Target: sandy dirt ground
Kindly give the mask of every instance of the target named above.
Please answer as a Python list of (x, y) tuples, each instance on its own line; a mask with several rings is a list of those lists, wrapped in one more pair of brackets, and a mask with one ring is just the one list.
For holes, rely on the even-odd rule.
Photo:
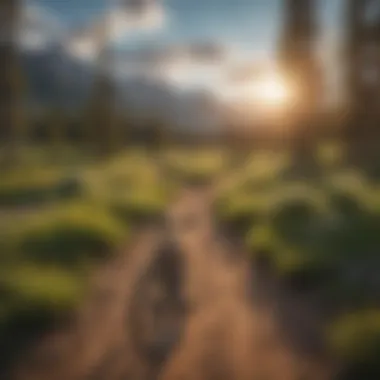
[[(10, 378), (14, 380), (247, 380), (326, 380), (331, 378), (327, 364), (305, 350), (295, 348), (286, 337), (286, 330), (299, 332), (304, 337), (314, 328), (302, 322), (305, 317), (302, 307), (291, 300), (287, 301), (287, 325), (279, 322), (281, 304), (278, 300), (278, 292), (252, 269), (241, 248), (235, 245), (219, 233), (212, 211), (212, 194), (202, 189), (185, 189), (168, 210), (166, 227), (147, 227), (136, 233), (133, 244), (121, 250), (115, 259), (99, 270), (92, 280), (88, 297), (70, 325), (49, 335), (21, 358)], [(130, 314), (138, 312), (133, 301), (137, 287), (156, 255), (157, 249), (168, 236), (174, 241), (185, 264), (183, 276), (183, 298), (188, 307), (186, 315), (180, 321), (172, 320), (172, 327), (177, 338), (159, 366), (154, 365), (137, 351), (132, 338), (134, 326), (130, 322)], [(147, 310), (151, 299), (146, 296)]]

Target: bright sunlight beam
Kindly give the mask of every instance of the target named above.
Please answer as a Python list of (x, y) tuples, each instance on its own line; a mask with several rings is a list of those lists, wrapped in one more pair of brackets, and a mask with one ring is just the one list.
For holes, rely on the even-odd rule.
[(263, 111), (280, 111), (290, 104), (294, 95), (293, 91), (290, 85), (282, 76), (272, 73), (264, 76), (258, 79), (258, 78), (233, 86), (226, 87), (223, 92), (223, 95), (232, 101), (238, 104), (244, 104), (249, 107), (253, 104)]
[(291, 97), (291, 91), (289, 87), (282, 78), (274, 76), (264, 78), (257, 83), (256, 83), (254, 87), (255, 97), (262, 105), (271, 107), (281, 107), (287, 104)]

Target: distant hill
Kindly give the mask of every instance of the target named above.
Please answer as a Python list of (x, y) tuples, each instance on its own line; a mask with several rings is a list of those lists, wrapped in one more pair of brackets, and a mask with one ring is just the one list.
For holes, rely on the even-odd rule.
[[(159, 120), (171, 127), (206, 131), (210, 127), (214, 127), (218, 122), (220, 104), (212, 95), (204, 92), (181, 92), (166, 82), (153, 77), (143, 76), (134, 76), (132, 77), (118, 78), (115, 82), (119, 100), (118, 105), (121, 110), (138, 124), (148, 122), (152, 120)], [(65, 54), (61, 54), (58, 47), (51, 47), (36, 51), (26, 51), (21, 55), (22, 65), (27, 78), (29, 97), (33, 104), (48, 106), (62, 102), (67, 108), (76, 108), (84, 105), (89, 96), (93, 82), (94, 72), (93, 66), (82, 62)]]
[(64, 54), (60, 54), (59, 48), (49, 48), (41, 50), (23, 52), (21, 55), (21, 61), (23, 69), (27, 79), (27, 86), (30, 99), (35, 103), (46, 105), (50, 105), (61, 99), (67, 107), (73, 107), (82, 104), (87, 97), (91, 86), (93, 74), (90, 67)]

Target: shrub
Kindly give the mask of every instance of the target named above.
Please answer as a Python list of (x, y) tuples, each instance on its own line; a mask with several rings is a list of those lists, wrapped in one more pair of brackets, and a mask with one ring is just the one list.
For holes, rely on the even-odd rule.
[(284, 236), (284, 232), (280, 233), (273, 222), (267, 220), (251, 229), (247, 237), (247, 245), (252, 253), (252, 257), (256, 260), (264, 255), (266, 259), (270, 261), (278, 276), (291, 285), (299, 289), (320, 284), (330, 272), (330, 262), (323, 256), (318, 255), (318, 251), (313, 248), (313, 241), (297, 239), (301, 242), (294, 241), (290, 241), (289, 236)]
[(362, 259), (377, 254), (380, 244), (380, 238), (378, 232), (379, 215), (373, 210), (365, 206), (359, 198), (343, 192), (334, 192), (330, 194), (329, 203), (329, 210), (328, 215), (320, 229), (321, 232), (319, 240), (325, 252), (333, 258), (339, 261), (351, 259), (355, 260), (360, 257)]
[(260, 224), (260, 225), (253, 227), (248, 233), (246, 237), (246, 243), (253, 255), (257, 252), (262, 251), (271, 252), (274, 257), (276, 252), (280, 247), (280, 243), (278, 237), (274, 231), (269, 224)]
[(131, 200), (133, 199), (127, 199), (121, 200), (117, 200), (111, 201), (110, 208), (114, 215), (121, 219), (125, 223), (135, 222), (139, 222), (148, 221), (159, 217), (163, 213), (164, 209), (164, 203), (157, 200), (150, 200), (150, 201), (139, 199)]
[(56, 171), (50, 172), (48, 171), (32, 172), (31, 173), (25, 172), (14, 173), (3, 180), (0, 189), (0, 206), (27, 206), (55, 200), (61, 200), (73, 198), (79, 196), (83, 190), (81, 181), (75, 177), (64, 178), (62, 172)]
[(291, 243), (307, 244), (309, 241), (314, 229), (318, 223), (321, 214), (317, 207), (316, 203), (312, 198), (302, 197), (293, 197), (295, 198), (283, 199), (282, 201), (276, 202), (270, 216), (271, 222), (274, 228), (284, 241)]
[(60, 181), (55, 189), (54, 188), (53, 194), (55, 198), (61, 200), (65, 200), (73, 198), (78, 197), (83, 194), (84, 189), (82, 181), (79, 178), (75, 177), (67, 177)]
[(316, 154), (318, 162), (323, 168), (328, 169), (333, 169), (338, 167), (343, 164), (346, 154), (345, 147), (340, 143), (325, 143), (318, 146), (316, 150)]
[(331, 348), (334, 354), (345, 364), (344, 379), (354, 379), (364, 378), (370, 380), (379, 378), (380, 374), (379, 352), (380, 352), (380, 310), (366, 310), (352, 313), (340, 317), (328, 328), (327, 337)]
[(243, 235), (248, 232), (248, 231), (260, 218), (264, 204), (265, 203), (255, 196), (249, 197), (238, 194), (237, 193), (233, 200), (227, 201), (220, 200), (217, 206), (217, 211), (220, 220), (225, 227), (231, 231)]
[(53, 310), (57, 312), (62, 312), (66, 310), (70, 310), (77, 305), (81, 298), (84, 287), (84, 281), (77, 273), (51, 267), (31, 265), (23, 265), (8, 269), (8, 273), (3, 277), (2, 282), (3, 289), (8, 293), (8, 300), (14, 312), (18, 310)]
[(36, 339), (40, 339), (45, 332), (56, 323), (61, 321), (66, 322), (82, 300), (85, 288), (84, 276), (78, 273), (55, 268), (29, 266), (19, 263), (19, 265), (7, 268), (7, 272), (2, 274), (0, 284), (1, 299), (0, 308), (0, 351), (2, 355), (1, 362), (8, 365), (12, 359), (17, 356), (25, 347)]
[(364, 206), (359, 197), (344, 191), (332, 191), (329, 195), (329, 202), (331, 209), (331, 211), (338, 215), (339, 217), (344, 219), (348, 218), (353, 219), (360, 217), (365, 211)]
[(179, 181), (193, 185), (201, 185), (206, 184), (213, 180), (217, 175), (221, 173), (225, 166), (226, 157), (220, 151), (199, 151), (195, 156), (193, 152), (185, 153), (187, 152), (172, 152), (168, 154), (165, 160), (165, 165), (169, 173)]
[(19, 251), (29, 259), (33, 261), (45, 263), (57, 263), (69, 265), (79, 262), (86, 259), (99, 259), (110, 253), (128, 234), (119, 221), (104, 209), (82, 204), (79, 204), (70, 206), (65, 209), (47, 212), (43, 215), (31, 221), (20, 231), (16, 232), (13, 238), (16, 243), (16, 251)]

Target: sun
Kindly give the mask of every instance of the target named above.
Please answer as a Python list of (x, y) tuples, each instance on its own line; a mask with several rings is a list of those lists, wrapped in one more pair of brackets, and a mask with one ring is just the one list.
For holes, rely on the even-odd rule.
[(280, 75), (276, 73), (270, 73), (233, 86), (228, 86), (223, 92), (224, 96), (234, 103), (240, 104), (250, 108), (254, 105), (257, 111), (267, 111), (271, 113), (275, 111), (280, 111), (287, 107), (292, 101), (294, 94), (290, 84)]
[(261, 108), (265, 110), (274, 111), (283, 109), (290, 105), (294, 96), (294, 92), (289, 82), (282, 76), (276, 73), (270, 73), (251, 82), (248, 86), (249, 91), (246, 92), (246, 96), (248, 97)]
[(259, 103), (264, 106), (275, 107), (279, 107), (283, 106), (287, 104), (291, 97), (291, 91), (290, 86), (286, 83), (284, 79), (278, 76), (273, 75), (268, 77), (264, 78), (257, 82), (254, 86), (254, 96)]

